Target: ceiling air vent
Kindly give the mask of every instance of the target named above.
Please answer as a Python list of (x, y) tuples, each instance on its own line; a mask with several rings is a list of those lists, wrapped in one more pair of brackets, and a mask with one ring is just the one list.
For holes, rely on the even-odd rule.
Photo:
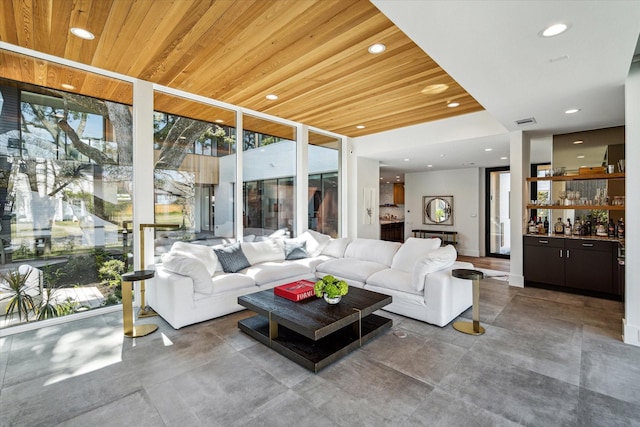
[(529, 125), (536, 124), (536, 121), (534, 117), (530, 117), (530, 118), (521, 119), (514, 122), (519, 126), (524, 126)]

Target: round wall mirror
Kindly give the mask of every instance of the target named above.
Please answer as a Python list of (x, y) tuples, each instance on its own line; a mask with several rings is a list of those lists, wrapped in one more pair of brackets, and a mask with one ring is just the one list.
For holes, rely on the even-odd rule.
[(453, 196), (424, 196), (424, 219), (423, 223), (428, 224), (432, 224), (453, 225)]

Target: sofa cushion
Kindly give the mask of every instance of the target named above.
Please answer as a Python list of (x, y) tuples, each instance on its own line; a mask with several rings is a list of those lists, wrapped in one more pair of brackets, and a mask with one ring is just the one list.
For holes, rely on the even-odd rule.
[(330, 256), (334, 258), (340, 258), (344, 257), (344, 255), (346, 248), (352, 239), (347, 237), (343, 238), (331, 239), (326, 246), (322, 249), (322, 255), (326, 255)]
[(301, 259), (287, 261), (287, 263), (299, 265), (303, 266), (311, 273), (315, 272), (317, 265), (329, 260), (333, 259), (332, 257), (325, 255), (321, 255), (316, 257), (309, 257)]
[(437, 238), (430, 238), (426, 239), (409, 237), (395, 254), (391, 266), (391, 268), (400, 270), (408, 273), (412, 273), (416, 261), (427, 256), (431, 252), (441, 247), (441, 239)]
[(424, 258), (417, 261), (412, 271), (412, 283), (415, 290), (420, 292), (424, 290), (426, 276), (431, 273), (447, 268), (453, 265), (457, 257), (457, 252), (451, 244), (435, 250), (430, 253)]
[(284, 251), (286, 260), (294, 260), (307, 258), (308, 254), (305, 248), (307, 242), (298, 242), (288, 239), (283, 241), (284, 243)]
[(416, 291), (412, 285), (412, 274), (400, 270), (388, 268), (390, 269), (382, 270), (371, 275), (367, 280), (365, 287), (366, 290), (370, 286), (376, 286), (381, 288), (390, 289), (417, 295), (422, 295), (422, 292)]
[(341, 258), (339, 259), (333, 259), (320, 264), (316, 267), (316, 271), (324, 275), (330, 274), (341, 278), (345, 278), (364, 283), (368, 277), (377, 272), (389, 268), (386, 265), (369, 261), (363, 261), (350, 258)]
[(171, 252), (181, 252), (193, 255), (193, 256), (201, 261), (211, 276), (215, 273), (218, 265), (218, 259), (212, 249), (213, 248), (186, 242), (179, 241), (172, 244)]
[(282, 262), (267, 262), (253, 265), (242, 271), (242, 273), (254, 280), (256, 285), (260, 286), (269, 283), (283, 280), (284, 279), (311, 274), (310, 270), (303, 265), (288, 261)]
[(213, 283), (210, 275), (204, 264), (196, 257), (192, 254), (183, 252), (173, 251), (160, 256), (164, 267), (168, 271), (190, 277), (193, 282), (193, 292), (203, 294), (209, 294), (213, 293)]
[(219, 272), (211, 278), (213, 285), (213, 295), (231, 291), (235, 291), (239, 289), (247, 288), (256, 286), (255, 281), (251, 278), (243, 274), (237, 273), (227, 273)]
[(264, 241), (254, 242), (243, 242), (240, 246), (250, 265), (254, 265), (259, 263), (271, 261), (281, 261), (285, 259), (283, 242), (278, 239), (268, 239)]
[(344, 258), (355, 258), (362, 261), (368, 261), (380, 264), (384, 264), (386, 267), (390, 267), (394, 256), (400, 247), (402, 243), (373, 239), (357, 238), (348, 245), (345, 251)]
[(215, 248), (213, 249), (225, 273), (235, 273), (250, 266), (250, 264), (243, 252), (241, 248), (240, 242), (238, 242), (233, 244), (219, 248)]

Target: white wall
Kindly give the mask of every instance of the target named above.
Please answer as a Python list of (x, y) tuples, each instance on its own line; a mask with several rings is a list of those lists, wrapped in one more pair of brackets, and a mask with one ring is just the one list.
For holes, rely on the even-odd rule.
[[(625, 222), (626, 278), (625, 305), (624, 334), (624, 343), (640, 346), (640, 262), (640, 226), (638, 212), (640, 212), (640, 194), (637, 190), (629, 191), (640, 187), (640, 134), (640, 62), (632, 64), (631, 70), (626, 82), (625, 91), (625, 111), (626, 123), (625, 134), (626, 187), (627, 191), (625, 203), (628, 218)], [(628, 217), (631, 212), (635, 213), (633, 217)]]
[[(481, 224), (485, 215), (480, 208), (481, 191), (480, 186), (480, 169), (476, 168), (442, 171), (411, 173), (405, 175), (405, 237), (412, 237), (411, 229), (430, 229), (458, 231), (458, 241), (457, 250), (463, 256), (480, 256), (480, 244)], [(437, 196), (454, 196), (453, 210), (454, 216), (454, 221), (452, 226), (422, 224), (423, 196)]]
[[(355, 210), (356, 214), (357, 230), (357, 237), (364, 238), (380, 239), (379, 209), (379, 161), (367, 158), (357, 157), (357, 187), (356, 192), (357, 206)], [(370, 204), (372, 210), (370, 223), (366, 222), (365, 203), (365, 190), (371, 193), (372, 197)]]

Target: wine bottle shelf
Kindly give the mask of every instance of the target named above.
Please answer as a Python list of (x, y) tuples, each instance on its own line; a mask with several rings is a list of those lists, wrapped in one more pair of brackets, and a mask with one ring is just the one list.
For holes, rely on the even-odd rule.
[(621, 211), (625, 210), (625, 205), (567, 205), (569, 206), (561, 205), (537, 205), (529, 204), (525, 207), (528, 209), (539, 209), (562, 210), (602, 210)]
[(609, 180), (616, 179), (625, 179), (625, 173), (612, 173), (610, 174), (598, 174), (576, 175), (551, 176), (549, 177), (527, 177), (526, 180), (527, 182), (550, 181), (567, 181), (584, 180), (605, 179)]

